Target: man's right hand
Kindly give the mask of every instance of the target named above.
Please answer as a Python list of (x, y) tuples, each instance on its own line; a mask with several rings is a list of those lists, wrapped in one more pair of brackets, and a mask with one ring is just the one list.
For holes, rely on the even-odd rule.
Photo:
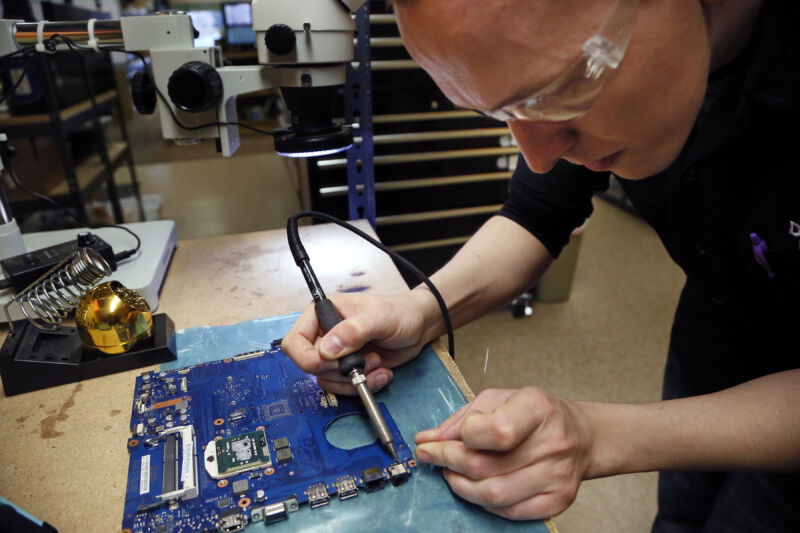
[[(417, 356), (424, 344), (446, 333), (440, 309), (432, 293), (423, 285), (409, 292), (392, 296), (381, 296), (365, 293), (334, 294), (330, 297), (343, 320), (324, 336), (312, 306), (308, 307), (283, 339), (282, 348), (302, 370), (319, 376), (319, 385), (335, 393), (355, 394), (354, 387), (336, 371), (336, 360), (355, 351), (361, 351), (366, 361), (365, 372), (370, 390), (378, 390), (392, 379), (391, 369)], [(431, 278), (447, 303), (453, 326), (457, 327), (507, 303), (533, 285), (552, 261), (550, 254), (538, 239), (514, 221), (501, 216), (495, 216), (485, 223), (449, 262)]]
[(426, 310), (433, 298), (429, 291), (419, 289), (402, 295), (380, 296), (364, 293), (344, 293), (329, 295), (343, 320), (323, 336), (313, 305), (309, 305), (282, 340), (282, 348), (304, 372), (317, 375), (319, 386), (334, 393), (354, 395), (356, 391), (347, 378), (340, 375), (337, 369), (338, 358), (360, 350), (366, 361), (365, 372), (369, 389), (376, 392), (392, 380), (393, 372), (389, 369), (404, 363), (417, 356), (425, 343), (431, 340), (426, 337), (425, 320)]

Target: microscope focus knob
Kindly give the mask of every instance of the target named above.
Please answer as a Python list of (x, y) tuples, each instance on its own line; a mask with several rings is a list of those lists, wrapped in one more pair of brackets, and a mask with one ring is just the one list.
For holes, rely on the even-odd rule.
[(156, 96), (155, 87), (151, 80), (150, 75), (146, 72), (136, 72), (130, 81), (131, 87), (131, 94), (134, 107), (138, 113), (148, 115), (154, 112), (156, 105)]
[(295, 49), (296, 43), (296, 37), (294, 31), (290, 26), (283, 24), (274, 24), (267, 29), (264, 39), (267, 49), (274, 54), (282, 56), (290, 53)]
[(222, 97), (223, 87), (221, 77), (214, 67), (207, 63), (196, 61), (186, 63), (174, 71), (168, 81), (168, 94), (173, 103), (181, 110), (195, 113), (214, 108)]

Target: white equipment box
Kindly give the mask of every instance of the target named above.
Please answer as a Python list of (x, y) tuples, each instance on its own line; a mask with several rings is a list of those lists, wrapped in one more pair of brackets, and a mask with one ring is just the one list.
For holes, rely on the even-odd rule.
[[(160, 220), (140, 223), (121, 224), (138, 235), (142, 243), (139, 252), (118, 264), (117, 270), (103, 281), (115, 280), (140, 293), (147, 301), (153, 311), (157, 309), (159, 301), (159, 293), (173, 254), (177, 246), (177, 238), (174, 221)], [(27, 252), (76, 239), (79, 232), (90, 231), (110, 244), (115, 253), (131, 249), (137, 245), (134, 237), (123, 230), (111, 227), (105, 227), (94, 229), (80, 228), (36, 233), (22, 234)], [(0, 291), (0, 307), (6, 304), (13, 295), (11, 288)], [(9, 308), (13, 320), (25, 319), (17, 304)], [(7, 321), (4, 313), (0, 313), (0, 324)]]

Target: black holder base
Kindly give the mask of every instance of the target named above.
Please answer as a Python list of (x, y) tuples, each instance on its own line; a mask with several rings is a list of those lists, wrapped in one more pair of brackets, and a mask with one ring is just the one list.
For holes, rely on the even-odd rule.
[(42, 331), (25, 320), (14, 321), (14, 335), (9, 334), (0, 350), (0, 376), (6, 396), (10, 396), (165, 362), (177, 359), (177, 353), (174, 322), (164, 313), (153, 316), (153, 331), (151, 336), (138, 342), (128, 353), (108, 355), (95, 350), (85, 348), (82, 344), (76, 328), (59, 326), (55, 331)]

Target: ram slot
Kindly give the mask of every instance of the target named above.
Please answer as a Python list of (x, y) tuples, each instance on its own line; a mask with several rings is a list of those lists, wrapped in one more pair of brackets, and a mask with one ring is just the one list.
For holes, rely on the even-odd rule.
[(171, 434), (167, 436), (164, 447), (164, 460), (162, 474), (162, 494), (167, 494), (176, 491), (178, 487), (178, 440), (176, 434)]
[(177, 499), (186, 500), (197, 497), (199, 493), (196, 454), (196, 444), (193, 426), (187, 425), (168, 429), (159, 435), (165, 439), (164, 456), (164, 466), (162, 476), (162, 483), (163, 493), (158, 496), (162, 501), (172, 501)]

